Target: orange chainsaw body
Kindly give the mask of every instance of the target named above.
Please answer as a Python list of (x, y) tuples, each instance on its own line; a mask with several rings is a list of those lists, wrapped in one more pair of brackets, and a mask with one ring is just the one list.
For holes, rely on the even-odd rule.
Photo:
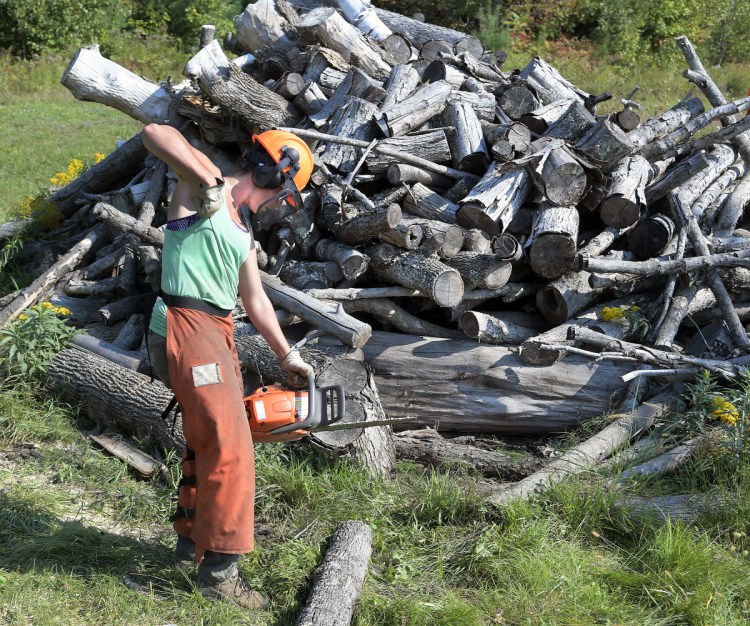
[(307, 417), (308, 407), (308, 392), (288, 390), (275, 386), (263, 386), (250, 395), (244, 398), (245, 405), (251, 430), (253, 432), (267, 433), (283, 426), (288, 426), (301, 422)]

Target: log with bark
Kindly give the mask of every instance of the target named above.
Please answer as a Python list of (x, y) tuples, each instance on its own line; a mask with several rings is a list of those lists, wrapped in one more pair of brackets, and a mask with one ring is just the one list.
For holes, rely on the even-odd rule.
[(349, 521), (339, 524), (331, 538), (322, 564), (315, 570), (312, 586), (306, 602), (296, 620), (296, 626), (347, 626), (351, 623), (356, 603), (363, 585), (371, 552), (371, 531), (368, 525), (360, 521)]

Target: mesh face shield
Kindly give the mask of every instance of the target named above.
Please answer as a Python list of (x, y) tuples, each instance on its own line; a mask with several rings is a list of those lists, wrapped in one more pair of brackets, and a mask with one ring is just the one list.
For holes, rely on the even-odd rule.
[(258, 229), (264, 230), (288, 216), (293, 214), (301, 204), (301, 199), (292, 182), (290, 183), (294, 190), (293, 192), (286, 183), (282, 188), (275, 196), (264, 202), (259, 206), (255, 214), (255, 223)]

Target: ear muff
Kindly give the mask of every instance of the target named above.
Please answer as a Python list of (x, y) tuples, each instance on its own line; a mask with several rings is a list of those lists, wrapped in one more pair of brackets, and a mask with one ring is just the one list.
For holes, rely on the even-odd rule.
[(292, 147), (282, 146), (282, 157), (278, 163), (272, 165), (258, 164), (254, 170), (252, 177), (253, 183), (257, 186), (264, 189), (271, 189), (282, 186), (285, 176), (292, 180), (300, 168), (300, 156), (298, 150)]

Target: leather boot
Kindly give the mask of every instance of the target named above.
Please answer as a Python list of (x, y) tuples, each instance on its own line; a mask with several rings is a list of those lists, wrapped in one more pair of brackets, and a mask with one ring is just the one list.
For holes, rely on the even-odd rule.
[(192, 574), (195, 570), (196, 566), (195, 559), (195, 555), (196, 551), (195, 544), (190, 538), (178, 535), (173, 561), (174, 566), (181, 571), (187, 574)]
[(204, 598), (211, 600), (227, 600), (243, 608), (253, 610), (259, 610), (268, 606), (268, 600), (261, 594), (250, 587), (237, 565), (240, 555), (224, 554), (206, 550), (203, 560), (198, 569), (196, 580), (199, 589)]

